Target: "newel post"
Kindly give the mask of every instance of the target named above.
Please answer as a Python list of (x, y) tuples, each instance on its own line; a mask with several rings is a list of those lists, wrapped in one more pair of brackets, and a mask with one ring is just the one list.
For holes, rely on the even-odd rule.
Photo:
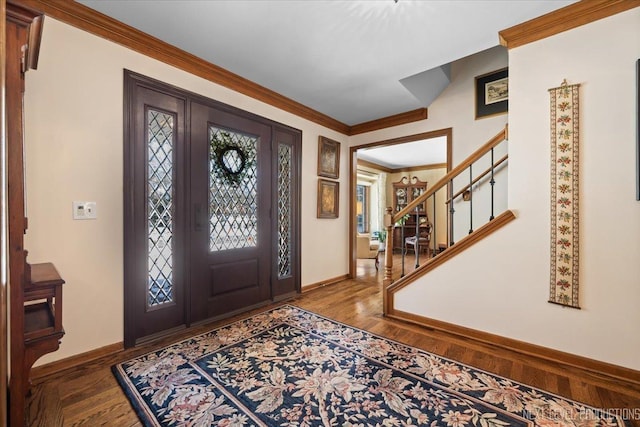
[(386, 212), (384, 216), (384, 225), (386, 229), (387, 233), (385, 255), (385, 268), (383, 281), (383, 285), (386, 286), (390, 285), (392, 282), (393, 253), (393, 232), (392, 211), (392, 207), (387, 207)]

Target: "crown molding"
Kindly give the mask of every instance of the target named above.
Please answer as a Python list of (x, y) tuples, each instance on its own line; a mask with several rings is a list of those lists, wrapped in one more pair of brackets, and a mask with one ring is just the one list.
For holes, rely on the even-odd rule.
[(362, 123), (351, 126), (349, 134), (351, 136), (364, 133), (409, 123), (427, 119), (428, 117), (428, 108), (420, 108), (415, 110), (414, 110)]
[[(428, 118), (428, 108), (422, 108), (350, 126), (238, 75), (189, 53), (74, 1), (44, 0), (8, 0), (8, 3), (25, 7), (39, 12), (100, 37), (240, 93), (346, 135), (350, 136), (423, 120)], [(502, 31), (499, 34), (501, 43), (508, 48), (520, 46), (594, 21), (630, 9), (640, 6), (640, 0), (583, 0), (566, 7)]]
[(357, 159), (357, 167), (366, 167), (377, 170), (382, 172), (391, 173), (400, 173), (422, 171), (440, 169), (447, 169), (447, 163), (429, 164), (409, 167), (395, 168), (390, 168), (386, 166), (378, 164), (378, 163), (361, 159)]
[(379, 164), (374, 162), (361, 159), (357, 159), (357, 166), (360, 167), (365, 167), (377, 170), (381, 172), (392, 173), (394, 172), (394, 170), (385, 166)]
[(20, 6), (46, 15), (87, 32), (142, 54), (260, 101), (348, 136), (421, 120), (427, 119), (427, 109), (423, 108), (363, 123), (350, 126), (258, 84), (158, 39), (75, 1), (49, 0), (7, 0), (8, 3)]
[(613, 15), (640, 6), (640, 0), (582, 0), (578, 2), (509, 28), (499, 32), (500, 44), (510, 49), (546, 38)]
[(393, 173), (399, 173), (412, 172), (430, 170), (441, 169), (445, 169), (445, 172), (447, 167), (447, 163), (439, 163), (435, 164), (429, 164), (410, 167), (406, 167), (393, 169)]
[(350, 126), (231, 72), (114, 19), (74, 1), (44, 0), (9, 0), (9, 2), (34, 10), (100, 37), (220, 85), (338, 132), (349, 135)]

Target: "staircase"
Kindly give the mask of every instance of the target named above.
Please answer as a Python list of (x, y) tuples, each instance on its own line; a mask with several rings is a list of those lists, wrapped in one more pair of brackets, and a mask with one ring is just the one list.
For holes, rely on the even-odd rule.
[[(394, 310), (394, 294), (414, 281), (473, 245), (515, 219), (514, 213), (506, 208), (507, 156), (508, 128), (506, 127), (449, 172), (434, 185), (398, 212), (393, 213), (391, 208), (387, 208), (385, 223), (388, 238), (386, 242), (383, 303), (385, 315), (391, 315)], [(419, 243), (414, 242), (401, 236), (402, 242), (393, 242), (393, 226), (402, 223), (409, 215), (419, 215), (430, 208), (429, 225), (430, 234), (423, 237)], [(393, 262), (393, 247), (404, 247), (416, 244), (420, 247), (427, 244), (433, 256), (419, 266), (418, 250), (413, 250), (416, 254), (416, 269), (404, 276), (404, 266), (406, 250), (402, 250), (402, 267), (400, 277), (392, 278)], [(446, 244), (439, 243), (436, 237), (436, 225), (446, 223)], [(443, 192), (446, 206), (446, 218), (442, 218), (438, 213), (437, 198), (442, 200)]]

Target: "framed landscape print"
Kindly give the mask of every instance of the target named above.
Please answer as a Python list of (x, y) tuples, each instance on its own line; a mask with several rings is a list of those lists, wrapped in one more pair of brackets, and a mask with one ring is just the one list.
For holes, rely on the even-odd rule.
[(480, 119), (506, 113), (508, 110), (508, 68), (504, 68), (475, 78), (475, 100), (476, 104), (475, 108), (476, 114), (475, 119)]
[(339, 178), (340, 156), (340, 143), (325, 137), (319, 135), (318, 154), (318, 176), (337, 179)]
[(323, 179), (318, 179), (317, 218), (338, 218), (339, 210), (339, 182)]

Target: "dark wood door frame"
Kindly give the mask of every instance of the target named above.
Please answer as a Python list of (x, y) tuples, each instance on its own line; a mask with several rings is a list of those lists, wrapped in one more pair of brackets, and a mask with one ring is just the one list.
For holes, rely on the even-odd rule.
[(349, 191), (349, 278), (355, 278), (356, 274), (356, 215), (355, 192), (357, 181), (357, 153), (358, 149), (388, 146), (445, 136), (447, 140), (446, 168), (448, 172), (452, 166), (452, 128), (445, 128), (437, 130), (404, 136), (386, 140), (382, 140), (350, 147), (349, 160), (350, 175)]
[[(278, 300), (290, 297), (300, 292), (301, 282), (300, 229), (301, 171), (302, 131), (257, 115), (139, 74), (128, 70), (124, 70), (124, 234), (124, 317), (125, 325), (124, 336), (125, 348), (136, 345), (136, 337), (133, 328), (128, 326), (134, 324), (136, 312), (135, 300), (128, 294), (136, 280), (136, 257), (141, 257), (136, 251), (134, 234), (136, 215), (140, 216), (140, 203), (136, 206), (131, 185), (135, 171), (133, 149), (135, 138), (134, 129), (135, 111), (132, 97), (137, 87), (155, 91), (184, 100), (186, 108), (185, 157), (190, 158), (190, 129), (191, 104), (195, 102), (269, 126), (271, 130), (271, 153), (283, 144), (291, 147), (292, 160), (291, 171), (292, 186), (290, 190), (291, 204), (291, 250), (290, 275), (280, 278), (275, 272), (270, 276), (271, 290), (270, 300)], [(175, 255), (180, 259), (178, 263), (184, 271), (182, 273), (183, 280), (188, 284), (191, 279), (188, 266), (190, 240), (189, 233), (185, 233), (184, 250)], [(271, 229), (276, 230), (278, 225), (277, 204), (271, 206)], [(190, 187), (188, 172), (183, 179), (183, 184), (175, 191), (182, 191), (185, 195)], [(190, 307), (186, 306), (185, 311), (185, 327), (192, 326)], [(186, 205), (188, 201), (183, 197), (180, 202), (184, 212), (191, 212)], [(192, 299), (187, 284), (184, 297), (185, 304)], [(271, 261), (274, 265), (278, 261), (275, 249)], [(277, 192), (274, 188), (272, 200), (276, 200)], [(277, 185), (277, 177), (273, 177), (272, 182)], [(178, 227), (190, 227), (186, 222)], [(277, 249), (277, 241), (271, 246)], [(190, 215), (182, 220), (188, 222)]]

